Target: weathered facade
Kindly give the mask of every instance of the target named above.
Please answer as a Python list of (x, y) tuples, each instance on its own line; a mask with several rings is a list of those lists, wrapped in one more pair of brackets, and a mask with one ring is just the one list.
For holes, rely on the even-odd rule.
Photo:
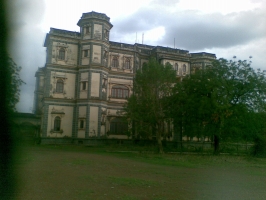
[(121, 121), (120, 114), (127, 97), (132, 94), (133, 81), (133, 77), (136, 70), (140, 69), (144, 62), (148, 62), (149, 58), (153, 56), (163, 64), (170, 63), (176, 71), (176, 75), (180, 77), (187, 75), (193, 71), (204, 67), (217, 57), (213, 54), (203, 52), (199, 53), (189, 53), (189, 51), (159, 46), (153, 46), (142, 44), (128, 44), (109, 41), (109, 35), (113, 25), (110, 22), (110, 18), (101, 13), (90, 12), (83, 14), (77, 24), (80, 28), (80, 32), (75, 32), (51, 28), (45, 39), (44, 47), (46, 47), (46, 64), (36, 72), (35, 109), (35, 114), (41, 115), (41, 126), (40, 137), (45, 138), (68, 138), (79, 139), (98, 138), (102, 137), (109, 138), (116, 138), (125, 139), (129, 137), (126, 135), (128, 125), (123, 121)]

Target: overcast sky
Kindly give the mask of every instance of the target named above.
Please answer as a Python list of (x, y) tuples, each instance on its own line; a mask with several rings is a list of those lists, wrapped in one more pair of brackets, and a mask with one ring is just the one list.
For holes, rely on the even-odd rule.
[(221, 58), (232, 59), (233, 56), (237, 56), (237, 59), (248, 59), (252, 55), (252, 67), (257, 68), (266, 69), (266, 0), (149, 0), (34, 0), (9, 0), (9, 8), (10, 40), (9, 53), (18, 65), (22, 66), (21, 77), (27, 84), (21, 87), (21, 92), (20, 101), (17, 106), (18, 112), (32, 112), (34, 95), (35, 81), (35, 73), (38, 67), (43, 67), (45, 63), (45, 49), (43, 45), (46, 33), (48, 33), (51, 27), (73, 31), (79, 31), (77, 23), (83, 13), (94, 11), (104, 13), (109, 17), (113, 26), (110, 33), (110, 40), (132, 44), (136, 43), (136, 32), (137, 34), (137, 42), (142, 43), (142, 35), (144, 32), (144, 43), (150, 45), (155, 45), (174, 47), (174, 39), (176, 48), (183, 49), (193, 52), (200, 52), (204, 51), (216, 54), (217, 58)]

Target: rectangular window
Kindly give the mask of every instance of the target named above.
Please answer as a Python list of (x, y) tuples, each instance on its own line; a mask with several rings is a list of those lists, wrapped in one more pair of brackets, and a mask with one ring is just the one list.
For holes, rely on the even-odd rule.
[(82, 81), (84, 82), (81, 82), (81, 86), (82, 90), (86, 90), (88, 88), (86, 87), (87, 85), (86, 81)]
[(80, 129), (84, 129), (84, 120), (80, 120)]
[(123, 135), (127, 133), (128, 129), (128, 124), (125, 122), (119, 121), (121, 122), (117, 121), (113, 121), (115, 122), (111, 122), (110, 125), (110, 134), (121, 135)]
[(64, 48), (60, 48), (59, 53), (58, 59), (61, 60), (65, 60), (65, 49)]
[(118, 66), (118, 58), (116, 57), (115, 56), (112, 60), (112, 67), (113, 67), (117, 68)]
[(122, 92), (122, 90), (120, 89), (116, 89), (117, 91), (117, 96), (118, 98), (122, 98), (123, 97)]
[(112, 91), (111, 96), (114, 98), (127, 98), (129, 95), (129, 90), (127, 89), (125, 89), (117, 87), (118, 88), (112, 88)]
[(89, 27), (84, 27), (84, 34), (90, 34), (91, 30), (91, 29), (90, 25)]
[(84, 50), (83, 53), (84, 58), (85, 57), (89, 57), (89, 50)]
[(130, 60), (128, 58), (125, 62), (125, 69), (130, 69)]
[(60, 131), (61, 123), (61, 118), (57, 116), (56, 118), (55, 116), (54, 123), (54, 131)]

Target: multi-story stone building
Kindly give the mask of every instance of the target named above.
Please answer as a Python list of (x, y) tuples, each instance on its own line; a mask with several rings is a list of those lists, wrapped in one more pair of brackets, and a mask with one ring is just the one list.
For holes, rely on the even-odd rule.
[(109, 41), (109, 35), (113, 25), (110, 22), (110, 18), (104, 14), (95, 12), (83, 13), (77, 24), (80, 28), (80, 32), (75, 32), (51, 28), (45, 39), (44, 47), (46, 47), (46, 64), (36, 72), (35, 109), (35, 114), (41, 115), (41, 126), (40, 137), (44, 138), (70, 138), (79, 140), (94, 137), (121, 138), (127, 138), (126, 134), (128, 125), (120, 119), (120, 114), (127, 97), (132, 94), (133, 79), (135, 71), (141, 68), (142, 64), (148, 61), (152, 55), (163, 64), (170, 63), (176, 71), (176, 75), (180, 77), (187, 75), (194, 70), (202, 68), (216, 58), (214, 54), (202, 52), (198, 53), (190, 53), (186, 50), (177, 49), (159, 46), (153, 46), (142, 44), (128, 44)]

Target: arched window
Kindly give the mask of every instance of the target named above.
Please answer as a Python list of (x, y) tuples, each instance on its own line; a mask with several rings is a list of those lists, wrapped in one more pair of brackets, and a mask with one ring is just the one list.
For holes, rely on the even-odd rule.
[(111, 96), (114, 98), (127, 98), (129, 95), (129, 89), (125, 86), (120, 85), (116, 85), (112, 87), (112, 88)]
[(64, 48), (60, 48), (59, 53), (59, 58), (58, 56), (59, 60), (65, 60), (65, 49)]
[(183, 68), (183, 73), (186, 73), (186, 69), (187, 71), (186, 66), (184, 63)]
[(178, 71), (178, 65), (179, 64), (175, 63), (175, 70)]
[(57, 116), (56, 118), (55, 116), (54, 123), (54, 131), (60, 131), (61, 125), (61, 118)]
[(118, 58), (117, 57), (113, 57), (112, 62), (112, 67), (118, 68), (116, 67), (118, 67)]
[(62, 79), (58, 79), (56, 85), (56, 92), (59, 93), (63, 93), (64, 85), (64, 83)]
[(130, 69), (130, 59), (126, 59), (125, 64), (125, 69)]

